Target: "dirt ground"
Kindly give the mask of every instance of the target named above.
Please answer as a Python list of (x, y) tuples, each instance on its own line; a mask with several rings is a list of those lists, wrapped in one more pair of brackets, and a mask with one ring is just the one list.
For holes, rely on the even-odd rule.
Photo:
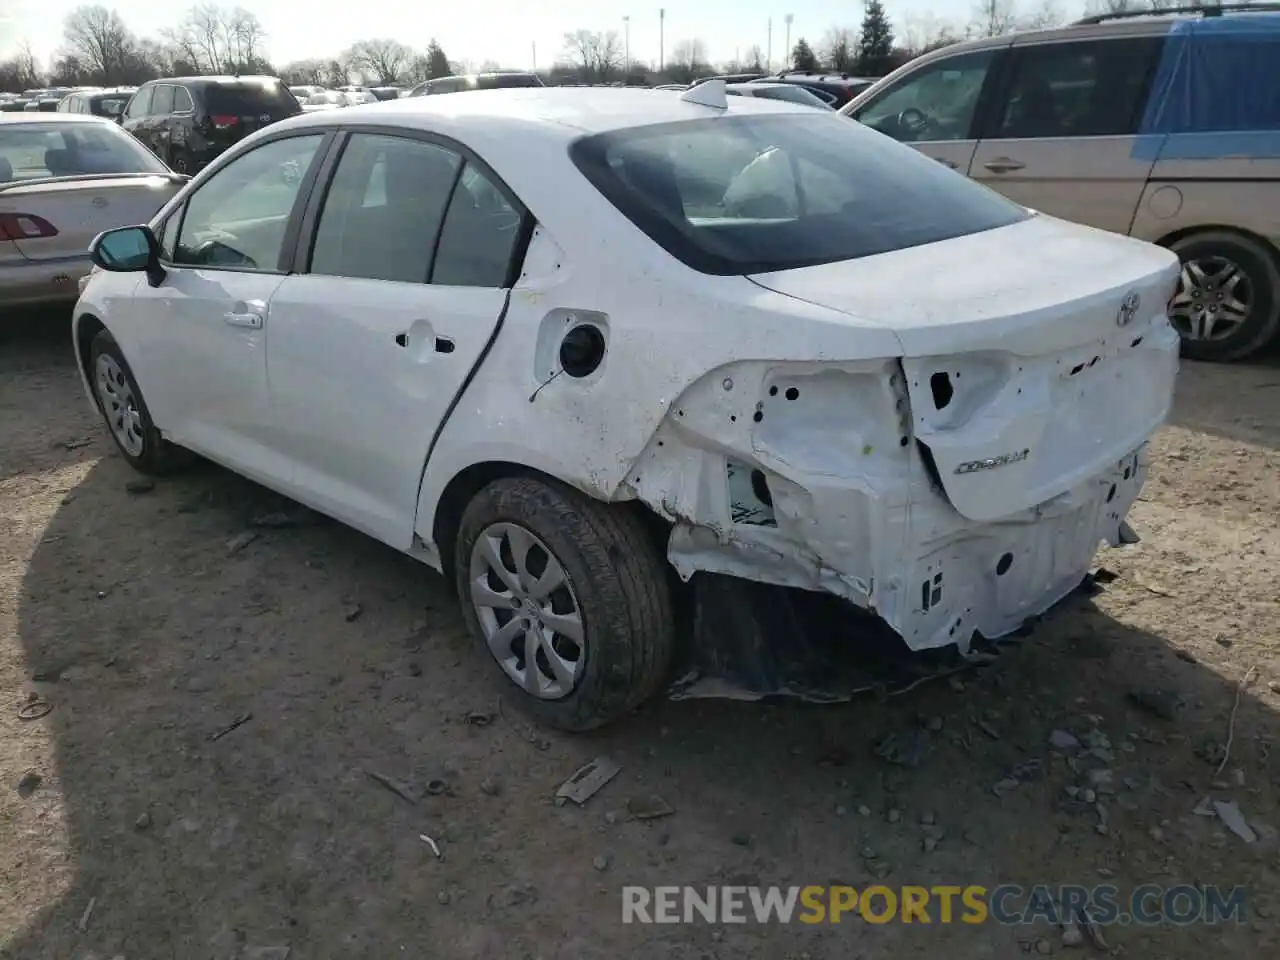
[[(1280, 361), (1229, 367), (1184, 365), (1174, 422), (1157, 437), (1154, 474), (1131, 518), (1143, 543), (1098, 557), (1118, 578), (1093, 599), (1071, 599), (998, 663), (959, 683), (926, 684), (902, 696), (835, 707), (660, 701), (601, 733), (578, 738), (531, 730), (509, 709), (497, 715), (482, 655), (465, 636), (455, 603), (436, 574), (333, 522), (256, 531), (249, 520), (279, 505), (269, 493), (207, 464), (141, 491), (79, 388), (61, 315), (7, 331), (0, 342), (0, 957), (110, 960), (363, 957), (500, 958), (980, 958), (1101, 953), (1095, 945), (1071, 946), (1050, 926), (873, 924), (847, 916), (840, 925), (630, 925), (620, 922), (623, 884), (1116, 884), (1123, 893), (1143, 883), (1248, 886), (1252, 896), (1241, 924), (1106, 928), (1111, 952), (1156, 959), (1277, 956), (1280, 903), (1280, 623)], [(623, 771), (583, 807), (552, 803), (557, 785), (596, 754), (609, 754)], [(1076, 733), (1114, 775), (1089, 804), (1084, 764), (1049, 750), (1054, 729)], [(923, 730), (929, 744), (918, 766), (890, 765), (873, 750), (887, 733)], [(1204, 796), (1237, 801), (1259, 836), (1250, 844), (1194, 809)], [(1152, 715), (1129, 696), (1146, 687), (1173, 691), (1184, 705), (1170, 719)], [(445, 788), (409, 804), (366, 773)], [(656, 793), (675, 810), (660, 820), (631, 819), (626, 801)], [(992, 785), (1037, 757), (1044, 772), (998, 796)], [(53, 706), (47, 717), (23, 722), (16, 712), (34, 690)]]

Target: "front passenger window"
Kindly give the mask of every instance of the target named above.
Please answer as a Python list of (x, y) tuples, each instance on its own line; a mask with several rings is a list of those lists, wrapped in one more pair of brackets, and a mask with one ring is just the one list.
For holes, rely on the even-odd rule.
[(151, 102), (155, 87), (144, 87), (135, 93), (128, 104), (125, 115), (126, 119), (136, 119), (147, 115)]
[(971, 128), (981, 92), (997, 51), (986, 50), (950, 57), (929, 65), (910, 75), (893, 88), (863, 108), (856, 117), (860, 122), (899, 141), (909, 143), (966, 140), (972, 137)]
[(301, 186), (323, 140), (323, 133), (271, 141), (237, 158), (209, 178), (188, 200), (174, 255), (175, 264), (247, 270), (276, 271), (279, 266), (286, 228)]

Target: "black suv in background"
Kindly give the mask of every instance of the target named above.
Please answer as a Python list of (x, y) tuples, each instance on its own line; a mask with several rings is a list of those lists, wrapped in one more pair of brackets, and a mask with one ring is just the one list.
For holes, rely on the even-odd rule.
[(163, 79), (149, 82), (139, 88), (124, 111), (121, 125), (145, 144), (176, 172), (194, 174), (208, 164), (227, 148), (262, 127), (302, 112), (299, 102), (280, 79), (263, 76), (207, 76)]

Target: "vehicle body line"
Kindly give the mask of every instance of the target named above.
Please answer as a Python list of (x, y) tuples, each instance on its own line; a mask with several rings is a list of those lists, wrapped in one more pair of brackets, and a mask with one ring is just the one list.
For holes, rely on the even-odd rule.
[(421, 469), (415, 497), (414, 519), (412, 525), (411, 536), (416, 533), (421, 505), (422, 490), (427, 472), (430, 468), (432, 456), (446, 427), (464, 395), (474, 380), (497, 340), (503, 328), (511, 303), (513, 290), (509, 287), (506, 292), (506, 297), (496, 323), (484, 345), (447, 407), (430, 440)]

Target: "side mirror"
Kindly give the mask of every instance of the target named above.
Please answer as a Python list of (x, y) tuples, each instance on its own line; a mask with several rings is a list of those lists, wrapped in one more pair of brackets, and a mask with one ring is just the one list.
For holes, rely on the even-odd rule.
[(146, 272), (151, 286), (156, 286), (164, 279), (165, 273), (159, 262), (159, 246), (156, 238), (147, 225), (118, 228), (100, 233), (92, 242), (89, 249), (92, 262), (104, 271), (113, 272)]

